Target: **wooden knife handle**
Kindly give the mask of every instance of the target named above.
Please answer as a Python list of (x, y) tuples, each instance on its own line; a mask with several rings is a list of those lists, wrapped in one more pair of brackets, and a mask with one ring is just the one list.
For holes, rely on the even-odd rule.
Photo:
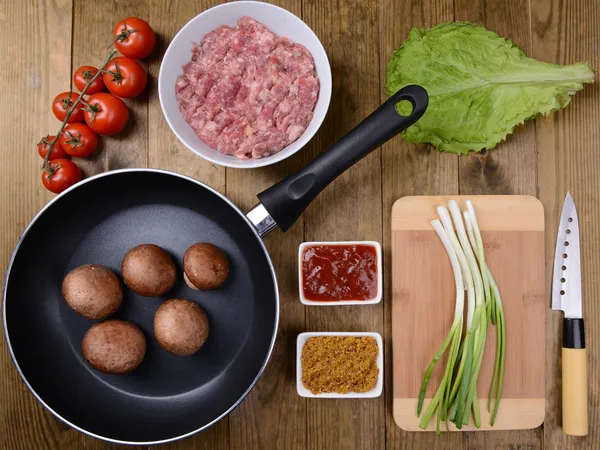
[(563, 430), (566, 435), (583, 436), (588, 434), (588, 399), (587, 376), (587, 359), (584, 334), (583, 319), (565, 319), (564, 326), (562, 356), (562, 396)]

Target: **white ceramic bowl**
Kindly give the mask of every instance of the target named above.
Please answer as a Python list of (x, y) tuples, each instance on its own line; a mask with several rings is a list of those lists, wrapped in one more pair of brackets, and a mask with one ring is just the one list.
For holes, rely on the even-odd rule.
[[(304, 242), (299, 246), (298, 257), (298, 269), (299, 291), (299, 297), (302, 304), (313, 306), (335, 306), (358, 305), (366, 305), (379, 303), (382, 299), (383, 287), (382, 254), (381, 247), (379, 243), (375, 241), (342, 241), (338, 242), (328, 241), (326, 242)], [(366, 300), (352, 300), (330, 301), (314, 301), (306, 299), (304, 295), (302, 271), (302, 256), (305, 248), (318, 245), (367, 245), (375, 247), (377, 255), (377, 294), (374, 299)]]
[[(332, 86), (331, 70), (327, 54), (314, 32), (300, 19), (290, 12), (275, 5), (253, 1), (236, 1), (211, 8), (198, 15), (187, 23), (175, 36), (167, 49), (161, 64), (158, 82), (158, 90), (162, 111), (171, 129), (180, 141), (191, 150), (200, 156), (218, 165), (240, 168), (253, 168), (269, 165), (280, 161), (292, 155), (306, 145), (320, 127), (326, 115), (330, 102)], [(285, 36), (295, 42), (303, 45), (312, 53), (320, 83), (319, 97), (315, 107), (313, 120), (300, 138), (274, 155), (257, 160), (241, 160), (236, 157), (222, 154), (203, 143), (184, 119), (180, 113), (175, 94), (176, 79), (183, 74), (183, 66), (191, 60), (193, 44), (199, 42), (204, 35), (223, 25), (235, 26), (240, 18), (248, 16), (262, 23), (270, 30), (279, 35)]]
[[(297, 370), (296, 377), (298, 394), (303, 397), (320, 398), (375, 398), (381, 395), (383, 387), (383, 374), (384, 370), (383, 345), (382, 337), (379, 333), (371, 332), (306, 332), (298, 335), (297, 342)], [(376, 362), (379, 370), (377, 381), (375, 386), (372, 390), (362, 393), (350, 392), (345, 394), (329, 393), (314, 394), (303, 386), (302, 379), (302, 365), (301, 361), (302, 350), (308, 338), (318, 336), (341, 336), (364, 337), (372, 337), (376, 339), (379, 350)]]

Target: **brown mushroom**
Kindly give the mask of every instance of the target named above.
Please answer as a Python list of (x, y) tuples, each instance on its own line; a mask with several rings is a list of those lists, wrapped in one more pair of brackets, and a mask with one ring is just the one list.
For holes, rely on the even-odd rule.
[(143, 244), (135, 247), (126, 254), (122, 262), (122, 273), (124, 282), (130, 289), (139, 294), (146, 297), (165, 295), (174, 285), (176, 281), (176, 270), (174, 262), (168, 253), (159, 246), (152, 244)]
[(146, 351), (146, 339), (142, 331), (133, 323), (122, 320), (108, 320), (93, 325), (85, 334), (82, 343), (82, 352), (85, 359), (96, 369), (105, 373), (120, 374), (129, 372), (137, 368), (144, 358)]
[(68, 306), (79, 314), (90, 319), (100, 319), (105, 318), (116, 312), (122, 303), (123, 295), (121, 284), (116, 274), (104, 266), (96, 264), (88, 264), (73, 269), (64, 279), (62, 285), (62, 292)]
[(180, 356), (185, 356), (190, 355), (198, 351), (205, 343), (208, 337), (209, 331), (208, 319), (204, 311), (197, 303), (184, 299), (171, 299), (162, 303), (157, 310), (154, 317), (154, 330), (155, 336), (160, 345), (166, 350), (171, 353)]
[(214, 245), (209, 243), (195, 243), (185, 252), (183, 261), (184, 265), (184, 275), (187, 283), (200, 290), (213, 290), (223, 285), (228, 277), (229, 269), (229, 261), (224, 252)]

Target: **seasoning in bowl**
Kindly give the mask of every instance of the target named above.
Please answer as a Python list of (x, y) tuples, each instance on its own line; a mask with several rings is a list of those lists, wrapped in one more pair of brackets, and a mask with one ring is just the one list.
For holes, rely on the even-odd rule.
[(318, 302), (329, 303), (345, 302), (360, 303), (377, 303), (381, 298), (381, 261), (379, 244), (375, 242), (342, 242), (338, 243), (307, 243), (302, 245), (300, 249), (300, 280), (301, 298), (304, 303)]
[(302, 383), (312, 394), (331, 393), (345, 394), (353, 392), (358, 393), (368, 392), (375, 388), (379, 377), (379, 369), (377, 362), (379, 348), (376, 338), (369, 336), (316, 336), (307, 339), (302, 349), (301, 360), (302, 371), (301, 378)]

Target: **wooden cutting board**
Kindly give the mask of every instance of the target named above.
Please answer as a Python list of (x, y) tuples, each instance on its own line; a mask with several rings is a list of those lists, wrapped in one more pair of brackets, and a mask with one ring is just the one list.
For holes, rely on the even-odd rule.
[[(464, 201), (470, 199), (474, 204), (486, 251), (486, 260), (498, 284), (504, 306), (507, 338), (503, 393), (495, 426), (490, 428), (487, 401), (493, 371), (496, 341), (496, 327), (489, 329), (478, 387), (481, 416), (481, 430), (530, 429), (543, 424), (545, 408), (545, 321), (547, 305), (544, 276), (544, 216), (542, 204), (536, 198), (527, 196), (445, 196), (402, 197), (393, 206), (391, 222), (392, 234), (392, 288), (393, 296), (392, 319), (393, 357), (393, 412), (396, 423), (404, 430), (421, 431), (416, 413), (417, 400), (423, 375), (434, 354), (439, 350), (453, 322), (455, 298), (455, 285), (450, 263), (442, 244), (429, 222), (437, 216), (436, 207), (454, 198), (464, 209)], [(446, 361), (445, 357), (439, 361), (429, 383), (423, 412), (439, 385)], [(462, 430), (476, 430), (471, 416), (470, 423)], [(434, 430), (436, 421), (431, 419), (428, 430)], [(451, 423), (451, 430), (457, 429)]]

